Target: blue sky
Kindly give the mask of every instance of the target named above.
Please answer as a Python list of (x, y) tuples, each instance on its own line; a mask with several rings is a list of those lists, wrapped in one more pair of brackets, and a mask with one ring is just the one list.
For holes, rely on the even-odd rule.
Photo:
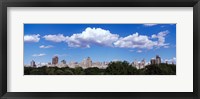
[(106, 61), (121, 60), (125, 60), (131, 62), (136, 59), (139, 61), (145, 59), (148, 63), (151, 58), (154, 58), (157, 54), (161, 57), (163, 61), (168, 60), (176, 59), (176, 24), (24, 24), (24, 63), (29, 65), (31, 60), (35, 60), (37, 64), (38, 63), (44, 63), (51, 62), (53, 56), (57, 55), (59, 58), (59, 62), (64, 59), (68, 62), (72, 61), (77, 62), (81, 62), (84, 58), (91, 57), (92, 61), (96, 62), (97, 61), (101, 62)]

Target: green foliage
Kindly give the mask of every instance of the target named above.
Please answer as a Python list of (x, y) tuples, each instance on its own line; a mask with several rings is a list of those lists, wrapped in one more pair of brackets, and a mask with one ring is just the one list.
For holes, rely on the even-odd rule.
[(74, 70), (74, 74), (77, 75), (81, 75), (79, 74), (83, 73), (83, 68), (81, 67), (76, 67)]
[(150, 65), (145, 67), (146, 71), (145, 69), (145, 74), (148, 75), (176, 75), (176, 66), (171, 64), (162, 64), (164, 63), (157, 65)]
[(67, 69), (64, 70), (64, 75), (73, 75), (74, 74), (71, 70)]
[(134, 74), (135, 74), (136, 70), (136, 68), (135, 68), (130, 65), (129, 64), (127, 61), (122, 61), (124, 62), (116, 61), (118, 62), (113, 62), (109, 63), (109, 65), (106, 69), (106, 74), (109, 75), (126, 75), (131, 74), (129, 75)]
[(64, 75), (64, 71), (60, 70), (62, 69), (57, 69), (55, 72), (56, 75)]
[(84, 70), (86, 75), (98, 75), (103, 74), (103, 70), (100, 69), (96, 67), (92, 67), (94, 68), (88, 68)]
[(52, 67), (47, 67), (45, 66), (36, 68), (30, 67), (24, 67), (24, 75), (176, 75), (176, 65), (168, 64), (164, 64), (164, 63), (157, 65), (149, 65), (142, 69), (138, 69), (132, 66), (126, 61), (120, 62), (122, 61), (116, 61), (118, 62), (113, 62), (109, 63), (107, 68), (105, 69), (100, 69), (96, 67), (89, 68), (83, 69), (82, 67), (78, 66), (76, 68), (62, 67), (64, 68)]

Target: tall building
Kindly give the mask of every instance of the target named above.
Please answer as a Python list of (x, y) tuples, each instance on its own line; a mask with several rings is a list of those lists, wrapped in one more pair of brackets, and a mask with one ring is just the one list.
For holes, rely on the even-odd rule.
[(66, 61), (64, 60), (61, 61), (62, 64), (66, 64)]
[(141, 62), (141, 67), (139, 68), (144, 68), (146, 63), (144, 58)]
[(54, 65), (58, 64), (58, 56), (54, 56), (52, 59), (52, 64)]
[(81, 63), (81, 66), (86, 66), (86, 60), (85, 57)]
[(132, 64), (132, 66), (137, 68), (138, 64), (138, 61), (135, 59)]
[(172, 61), (172, 65), (174, 65), (174, 61)]
[(151, 65), (155, 65), (156, 64), (156, 60), (157, 59), (153, 58), (150, 60), (151, 64)]
[(36, 67), (35, 61), (33, 59), (30, 64), (32, 68), (33, 67)]
[(86, 65), (87, 67), (91, 67), (92, 65), (92, 61), (90, 57), (89, 56), (86, 60)]
[(168, 64), (168, 61), (166, 61), (166, 64)]
[(143, 60), (139, 62), (136, 60), (135, 59), (133, 63), (132, 61), (132, 66), (138, 69), (141, 69), (145, 67), (145, 62), (146, 64), (145, 59), (143, 59)]
[(156, 56), (156, 63), (158, 66), (161, 62), (161, 58), (157, 55)]
[(48, 62), (48, 65), (51, 65), (51, 62)]

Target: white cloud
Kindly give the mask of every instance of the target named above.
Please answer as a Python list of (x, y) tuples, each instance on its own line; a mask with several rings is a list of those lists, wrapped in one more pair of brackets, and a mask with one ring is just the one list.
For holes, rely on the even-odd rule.
[(63, 36), (63, 34), (59, 34), (57, 35), (46, 35), (42, 38), (45, 38), (45, 40), (55, 42), (59, 42), (66, 41), (67, 37)]
[(172, 62), (176, 63), (176, 57), (174, 57), (170, 59), (165, 59), (165, 63), (167, 60), (168, 63), (172, 63)]
[(144, 24), (144, 26), (149, 27), (157, 25), (158, 24)]
[(46, 45), (42, 45), (38, 47), (41, 48), (45, 49), (55, 47), (51, 45), (44, 46)]
[(134, 50), (129, 50), (130, 52), (134, 52)]
[(167, 26), (159, 26), (163, 28)]
[(143, 48), (152, 49), (155, 44), (156, 46), (156, 42), (151, 41), (148, 36), (143, 35), (139, 35), (139, 33), (134, 33), (136, 34), (133, 34), (123, 38), (121, 38), (117, 41), (114, 43), (115, 47), (126, 48)]
[(164, 46), (164, 48), (169, 48), (171, 46)]
[(56, 54), (53, 56), (64, 57), (69, 56), (66, 54)]
[[(78, 48), (76, 47), (85, 48), (89, 48), (93, 45), (100, 46), (117, 47), (122, 48), (128, 48), (151, 49), (155, 47), (158, 48), (163, 47), (167, 48), (169, 44), (165, 44), (165, 36), (170, 32), (168, 31), (164, 31), (157, 33), (159, 34), (154, 34), (150, 37), (149, 37), (146, 35), (139, 35), (139, 33), (137, 33), (124, 37), (119, 37), (119, 35), (118, 34), (114, 34), (107, 30), (100, 28), (91, 28), (89, 27), (84, 30), (84, 31), (80, 33), (76, 33), (70, 36), (64, 36), (63, 34), (53, 35), (46, 35), (42, 38), (44, 38), (49, 41), (58, 42), (65, 42), (67, 43), (69, 47), (73, 47)], [(157, 39), (157, 41), (155, 40), (152, 39)]]
[(39, 42), (40, 38), (38, 37), (41, 35), (37, 34), (32, 34), (34, 35), (25, 35), (24, 38), (24, 42)]
[(170, 44), (165, 44), (165, 36), (170, 32), (167, 30), (165, 31), (160, 32), (156, 35), (157, 34), (153, 34), (152, 37), (153, 39), (157, 38), (158, 39), (157, 44), (158, 47), (165, 46), (169, 45)]
[(47, 55), (43, 53), (39, 54), (34, 54), (31, 56), (35, 57), (39, 57)]
[(142, 53), (142, 50), (139, 50), (136, 52), (141, 53)]
[(97, 45), (106, 46), (113, 47), (113, 43), (118, 40), (119, 35), (110, 33), (110, 31), (99, 28), (91, 28), (90, 27), (86, 28), (82, 33), (73, 34), (72, 36), (68, 37), (67, 38), (66, 42), (67, 42), (69, 47), (77, 47), (90, 48), (91, 45)]
[(121, 61), (120, 59), (113, 59), (112, 62), (116, 62)]
[[(161, 47), (169, 48), (168, 44), (165, 43), (165, 37), (169, 32), (167, 29), (166, 31), (162, 31), (157, 34), (154, 34), (150, 37), (149, 37), (145, 35), (139, 35), (139, 33), (136, 33), (125, 37), (121, 37), (118, 41), (114, 42), (115, 47), (126, 48), (143, 48), (152, 49), (154, 47), (158, 48)], [(157, 41), (151, 40), (153, 39), (158, 39)]]

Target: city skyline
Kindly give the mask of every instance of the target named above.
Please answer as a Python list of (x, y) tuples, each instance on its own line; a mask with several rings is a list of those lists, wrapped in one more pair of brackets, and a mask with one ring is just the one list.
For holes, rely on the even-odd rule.
[(161, 60), (164, 61), (176, 60), (176, 24), (24, 24), (24, 64), (30, 64), (30, 60), (34, 60), (38, 63), (49, 63), (53, 56), (57, 56), (61, 59), (58, 60), (65, 60), (68, 62), (74, 61), (75, 62), (81, 62), (84, 58), (88, 57), (92, 57), (93, 60), (97, 62), (120, 60), (122, 61), (125, 60), (132, 63), (135, 59), (140, 60), (144, 59), (148, 62), (156, 55), (162, 56)]

